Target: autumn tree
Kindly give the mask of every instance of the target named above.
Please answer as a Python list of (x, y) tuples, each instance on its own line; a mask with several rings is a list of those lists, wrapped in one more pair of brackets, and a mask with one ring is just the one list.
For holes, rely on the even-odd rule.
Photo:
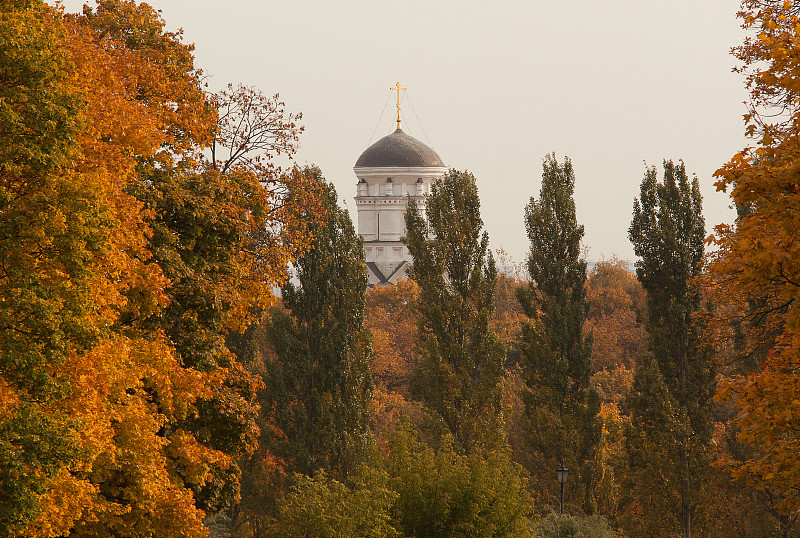
[(642, 322), (646, 311), (644, 290), (626, 261), (613, 257), (611, 259), (598, 261), (590, 273), (587, 282), (587, 302), (589, 306), (587, 315), (586, 330), (591, 332), (593, 339), (591, 360), (593, 369), (592, 382), (597, 389), (603, 402), (620, 402), (631, 385), (635, 367), (647, 351), (647, 338)]
[(643, 507), (655, 495), (662, 500), (672, 516), (660, 511), (662, 533), (676, 526), (686, 538), (691, 535), (693, 517), (702, 502), (707, 473), (709, 443), (711, 438), (715, 372), (708, 348), (702, 346), (701, 294), (691, 280), (700, 274), (704, 247), (704, 225), (698, 179), (688, 180), (683, 162), (664, 161), (664, 181), (658, 182), (656, 167), (647, 168), (641, 187), (639, 198), (634, 200), (633, 219), (628, 233), (639, 259), (636, 263), (637, 277), (647, 293), (647, 317), (645, 322), (651, 356), (637, 370), (628, 404), (631, 420), (628, 447), (632, 466), (650, 478), (646, 481), (636, 479), (634, 491)]
[(306, 168), (301, 172), (323, 185), (325, 221), (312, 229), (314, 235), (313, 248), (299, 256), (294, 265), (296, 282), (289, 281), (281, 288), (284, 309), (275, 310), (266, 330), (275, 355), (267, 366), (266, 382), (269, 394), (269, 412), (273, 414), (275, 424), (285, 436), (285, 442), (275, 448), (289, 463), (289, 469), (310, 476), (322, 468), (334, 479), (343, 480), (365, 459), (371, 440), (369, 433), (369, 406), (372, 390), (368, 361), (371, 351), (370, 335), (364, 325), (364, 296), (367, 286), (363, 245), (356, 233), (346, 211), (337, 206), (336, 190), (323, 179), (318, 168)]
[(396, 392), (409, 397), (409, 381), (413, 367), (414, 344), (418, 319), (415, 306), (419, 293), (419, 286), (412, 280), (399, 280), (395, 286), (377, 286), (367, 290), (365, 310), (366, 314), (365, 325), (370, 329), (373, 339), (373, 355), (371, 359), (371, 370), (376, 387), (386, 392)]
[(797, 485), (800, 481), (800, 438), (797, 434), (798, 415), (795, 395), (800, 388), (796, 375), (800, 345), (797, 300), (800, 296), (798, 255), (800, 222), (795, 209), (798, 199), (798, 133), (800, 122), (798, 114), (796, 84), (800, 73), (798, 25), (800, 21), (796, 2), (743, 1), (739, 16), (749, 37), (733, 53), (742, 62), (739, 71), (745, 75), (745, 83), (750, 95), (749, 110), (745, 117), (745, 133), (753, 139), (753, 145), (736, 154), (716, 172), (718, 190), (729, 192), (734, 205), (742, 211), (734, 224), (717, 226), (713, 240), (719, 245), (708, 268), (711, 276), (707, 290), (719, 303), (732, 306), (733, 316), (726, 316), (728, 309), (721, 309), (714, 321), (723, 324), (734, 323), (741, 331), (742, 343), (738, 356), (749, 366), (735, 373), (721, 384), (717, 397), (723, 402), (733, 404), (737, 412), (730, 426), (738, 430), (737, 439), (751, 448), (721, 462), (732, 471), (734, 477), (770, 493), (782, 518), (795, 519), (800, 509)]
[[(158, 266), (171, 283), (165, 290), (168, 301), (164, 308), (148, 312), (141, 303), (139, 290), (132, 289), (130, 307), (124, 311), (119, 323), (128, 330), (163, 331), (171, 340), (184, 368), (217, 373), (221, 380), (196, 405), (197, 414), (179, 425), (205, 445), (225, 453), (232, 460), (211, 470), (212, 475), (201, 484), (189, 482), (200, 507), (215, 514), (238, 498), (239, 459), (254, 448), (257, 432), (254, 394), (261, 380), (244, 369), (225, 346), (224, 335), (229, 330), (244, 330), (251, 315), (267, 308), (273, 301), (271, 288), (281, 281), (294, 253), (308, 243), (307, 225), (314, 219), (297, 220), (301, 205), (313, 199), (314, 187), (300, 174), (279, 175), (269, 164), (275, 153), (293, 154), (299, 129), (292, 114), (287, 117), (277, 97), (267, 99), (257, 90), (241, 88), (209, 97), (200, 89), (200, 73), (193, 68), (191, 48), (177, 42), (178, 36), (162, 31), (163, 22), (147, 18), (146, 7), (112, 2), (84, 12), (85, 25), (103, 39), (123, 40), (127, 54), (158, 58), (170, 66), (167, 74), (153, 79), (144, 69), (135, 80), (138, 100), (167, 109), (181, 74), (193, 84), (193, 90), (167, 118), (173, 136), (155, 154), (139, 158), (137, 179), (127, 188), (150, 212), (149, 262)], [(208, 163), (199, 155), (200, 148), (212, 147), (212, 162)], [(285, 193), (291, 185), (299, 193), (289, 200)], [(230, 150), (220, 162), (213, 157), (226, 149)]]
[(290, 538), (302, 538), (310, 536), (322, 538), (336, 538), (344, 536), (356, 538), (389, 538), (401, 536), (391, 522), (391, 514), (398, 494), (388, 488), (388, 477), (385, 472), (367, 467), (351, 478), (352, 488), (330, 477), (322, 469), (313, 476), (297, 475), (291, 492), (281, 501), (279, 518), (271, 527), (272, 535)]
[[(46, 483), (57, 475), (60, 469), (76, 458), (77, 440), (66, 424), (66, 415), (50, 412), (50, 403), (69, 391), (69, 384), (54, 375), (54, 365), (66, 362), (71, 349), (85, 350), (94, 344), (98, 336), (88, 317), (93, 273), (80, 260), (100, 247), (94, 242), (86, 242), (85, 248), (77, 248), (90, 232), (64, 217), (84, 202), (75, 192), (58, 196), (64, 182), (56, 172), (76, 149), (74, 138), (79, 131), (81, 95), (68, 76), (69, 55), (63, 48), (67, 30), (56, 15), (43, 4), (24, 6), (22, 2), (3, 2), (0, 20), (0, 216), (0, 374), (0, 535), (11, 535), (11, 529), (33, 518), (40, 511), (39, 496), (47, 491)], [(72, 249), (58, 249), (57, 244), (74, 245)], [(36, 439), (50, 439), (48, 446)]]
[[(176, 472), (180, 466), (195, 481), (202, 481), (209, 463), (224, 461), (225, 455), (199, 446), (193, 436), (178, 428), (166, 433), (163, 427), (190, 413), (194, 402), (212, 380), (199, 373), (182, 372), (168, 344), (158, 335), (124, 334), (116, 325), (127, 292), (138, 285), (156, 308), (163, 303), (164, 278), (156, 266), (147, 267), (146, 232), (140, 205), (123, 190), (135, 176), (134, 154), (152, 154), (169, 136), (159, 105), (137, 103), (131, 81), (140, 69), (157, 78), (164, 74), (155, 62), (133, 55), (124, 63), (98, 43), (84, 26), (39, 2), (5, 2), (0, 13), (0, 33), (6, 41), (2, 48), (2, 134), (14, 139), (0, 157), (3, 220), (0, 235), (3, 262), (0, 352), (2, 363), (0, 439), (4, 492), (0, 497), (3, 534), (34, 536), (154, 533), (203, 534), (202, 515)], [(176, 82), (191, 95), (191, 83), (184, 78)], [(119, 55), (128, 52), (116, 42)]]
[(577, 222), (573, 197), (575, 177), (571, 162), (567, 157), (561, 165), (551, 153), (544, 158), (541, 190), (538, 201), (532, 197), (525, 211), (525, 225), (532, 246), (526, 262), (531, 283), (517, 294), (525, 314), (534, 322), (524, 327), (522, 361), (528, 387), (525, 395), (532, 463), (531, 471), (540, 477), (540, 484), (547, 488), (552, 482), (552, 471), (562, 463), (571, 468), (571, 494), (568, 498), (579, 499), (584, 511), (591, 513), (595, 510), (592, 490), (594, 479), (593, 461), (600, 433), (598, 420), (599, 400), (597, 393), (590, 384), (592, 338), (583, 334), (588, 308), (586, 300), (586, 262), (581, 258), (580, 245), (584, 230)]
[(412, 390), (443, 422), (462, 450), (474, 450), (502, 443), (502, 418), (500, 404), (499, 382), (503, 374), (504, 348), (490, 327), (494, 311), (494, 297), (497, 273), (493, 258), (488, 249), (488, 234), (482, 230), (483, 224), (479, 213), (480, 204), (474, 176), (466, 172), (451, 170), (444, 177), (433, 182), (426, 204), (426, 220), (414, 201), (410, 199), (405, 216), (407, 235), (405, 242), (414, 260), (412, 277), (420, 287), (417, 309), (419, 313), (419, 344), (412, 380)]
[(587, 280), (587, 302), (589, 306), (587, 317), (587, 326), (591, 331), (593, 338), (592, 358), (593, 372), (612, 369), (622, 366), (631, 370), (646, 352), (646, 333), (636, 317), (646, 315), (645, 293), (632, 270), (625, 261), (612, 257), (611, 259), (598, 261), (591, 271)]
[[(210, 179), (205, 191), (197, 184), (207, 168), (197, 155), (212, 142), (216, 113), (202, 89), (190, 49), (176, 33), (164, 32), (164, 22), (150, 6), (127, 1), (102, 3), (80, 15), (66, 15), (37, 1), (3, 3), (0, 12), (0, 39), (5, 40), (0, 57), (0, 136), (9, 138), (0, 154), (0, 246), (3, 269), (0, 273), (0, 454), (1, 468), (0, 522), (4, 533), (31, 536), (76, 535), (204, 535), (202, 516), (235, 499), (238, 473), (233, 458), (251, 448), (254, 435), (253, 379), (245, 374), (211, 332), (246, 321), (251, 305), (270, 302), (269, 288), (305, 239), (303, 225), (287, 218), (288, 205), (264, 203), (274, 198), (253, 175)], [(192, 272), (196, 294), (186, 294), (180, 279)], [(185, 216), (198, 206), (194, 222)], [(192, 246), (210, 262), (204, 266)], [(253, 269), (268, 269), (264, 278)], [(173, 222), (161, 210), (172, 211)]]
[(365, 310), (365, 326), (370, 330), (372, 337), (372, 354), (370, 358), (370, 366), (374, 387), (370, 412), (371, 428), (379, 451), (386, 452), (391, 435), (405, 420), (409, 420), (415, 425), (421, 425), (426, 418), (421, 403), (411, 397), (410, 381), (413, 369), (417, 327), (419, 320), (416, 304), (419, 296), (419, 286), (412, 279), (401, 279), (396, 285), (376, 286), (367, 290)]
[[(626, 521), (639, 518), (624, 504), (631, 467), (625, 449), (625, 431), (629, 418), (624, 412), (624, 400), (633, 385), (634, 370), (647, 353), (647, 336), (640, 318), (646, 314), (645, 295), (643, 288), (625, 261), (613, 258), (597, 262), (589, 274), (587, 282), (587, 296), (588, 310), (585, 331), (591, 331), (593, 342), (591, 359), (593, 368), (592, 383), (600, 395), (601, 403), (599, 418), (602, 425), (595, 466), (598, 511), (617, 521)], [(631, 534), (637, 534), (642, 529), (628, 529)]]
[(282, 154), (290, 156), (295, 152), (299, 136), (303, 128), (296, 123), (302, 118), (302, 114), (285, 113), (285, 105), (276, 94), (268, 98), (258, 89), (241, 85), (235, 87), (229, 83), (227, 88), (213, 94), (213, 102), (218, 111), (217, 128), (211, 147), (211, 167), (224, 173), (233, 167), (243, 167), (268, 176), (276, 170), (272, 158)]
[(272, 527), (275, 536), (319, 536), (386, 537), (395, 536), (438, 537), (485, 536), (497, 537), (532, 536), (532, 525), (528, 518), (533, 506), (518, 464), (512, 462), (506, 450), (490, 451), (486, 456), (476, 453), (462, 454), (455, 449), (452, 437), (448, 435), (437, 449), (430, 448), (407, 423), (392, 434), (388, 449), (382, 460), (382, 468), (363, 466), (344, 483), (331, 478), (322, 469), (313, 478), (298, 474), (290, 493), (281, 500), (279, 517)]
[(502, 248), (496, 250), (498, 264), (501, 270), (498, 275), (495, 296), (495, 312), (492, 325), (499, 338), (506, 348), (507, 352), (506, 362), (511, 367), (519, 362), (520, 348), (522, 344), (522, 327), (527, 319), (517, 299), (517, 293), (519, 289), (526, 286), (527, 282), (523, 276), (522, 263), (515, 263), (507, 252)]

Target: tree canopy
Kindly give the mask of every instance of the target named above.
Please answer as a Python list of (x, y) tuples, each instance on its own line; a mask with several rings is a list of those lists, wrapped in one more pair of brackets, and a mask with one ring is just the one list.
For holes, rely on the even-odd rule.
[(798, 418), (794, 397), (799, 389), (797, 377), (800, 311), (797, 307), (800, 290), (798, 282), (800, 251), (800, 222), (795, 209), (798, 202), (798, 132), (800, 125), (797, 103), (796, 81), (800, 68), (797, 6), (791, 2), (743, 1), (739, 16), (750, 35), (733, 53), (742, 63), (740, 71), (745, 74), (750, 97), (745, 129), (755, 144), (736, 154), (715, 173), (717, 189), (728, 192), (739, 213), (735, 224), (717, 226), (711, 239), (718, 247), (711, 260), (706, 290), (717, 302), (730, 306), (715, 317), (716, 328), (734, 323), (738, 334), (737, 358), (746, 366), (723, 382), (717, 395), (720, 401), (733, 403), (738, 412), (734, 420), (739, 439), (753, 449), (752, 453), (720, 462), (728, 466), (736, 477), (746, 482), (751, 481), (774, 497), (782, 514), (797, 514), (800, 502), (796, 487), (800, 480), (799, 438), (796, 431)]
[[(708, 450), (713, 427), (712, 397), (715, 389), (715, 369), (708, 348), (703, 345), (702, 296), (692, 279), (701, 274), (705, 232), (698, 178), (688, 181), (683, 162), (665, 161), (663, 181), (658, 182), (656, 167), (648, 168), (642, 181), (639, 198), (635, 199), (629, 236), (640, 259), (636, 262), (637, 276), (647, 294), (647, 316), (645, 324), (649, 339), (650, 357), (637, 368), (627, 404), (632, 415), (628, 444), (632, 466), (648, 476), (659, 478), (648, 482), (637, 480), (633, 491), (642, 506), (648, 506), (654, 495), (662, 501), (664, 510), (649, 521), (654, 531), (667, 532), (672, 526), (680, 528), (683, 536), (691, 536), (693, 519), (698, 508), (703, 502), (702, 492), (707, 483)], [(664, 517), (670, 511), (675, 519)]]
[(444, 177), (433, 181), (423, 214), (413, 199), (409, 199), (405, 219), (407, 234), (405, 242), (414, 260), (412, 276), (420, 288), (417, 306), (419, 314), (419, 342), (411, 388), (433, 413), (437, 414), (462, 449), (470, 450), (497, 444), (502, 433), (499, 382), (503, 374), (504, 348), (490, 326), (493, 315), (497, 272), (493, 258), (488, 249), (488, 235), (484, 230), (475, 178), (467, 172), (450, 170)]
[(588, 513), (594, 510), (594, 457), (600, 432), (597, 416), (599, 409), (599, 397), (590, 383), (592, 339), (583, 331), (588, 311), (586, 280), (587, 276), (586, 262), (581, 256), (581, 242), (584, 232), (583, 226), (578, 224), (573, 196), (575, 179), (571, 161), (567, 157), (561, 165), (553, 154), (548, 154), (543, 161), (542, 184), (538, 200), (532, 196), (525, 210), (525, 223), (531, 246), (527, 261), (530, 283), (518, 291), (518, 299), (529, 321), (524, 328), (521, 360), (529, 391), (525, 395), (529, 442), (533, 462), (530, 466), (540, 478), (540, 485), (552, 486), (552, 470), (562, 464), (569, 466), (573, 477), (571, 490)]
[[(76, 16), (32, 0), (3, 2), (0, 17), (0, 135), (4, 143), (0, 155), (0, 453), (0, 534), (51, 535), (205, 535), (202, 517), (236, 499), (239, 479), (235, 459), (253, 448), (256, 379), (244, 373), (219, 339), (219, 331), (247, 320), (253, 305), (271, 303), (270, 287), (285, 274), (285, 262), (309, 240), (305, 222), (291, 220), (297, 211), (284, 203), (278, 190), (251, 171), (214, 172), (200, 156), (216, 133), (216, 107), (203, 90), (190, 48), (177, 33), (167, 32), (156, 10), (131, 1), (104, 1)], [(295, 182), (295, 178), (272, 178), (273, 184)], [(312, 207), (313, 189), (304, 200)]]

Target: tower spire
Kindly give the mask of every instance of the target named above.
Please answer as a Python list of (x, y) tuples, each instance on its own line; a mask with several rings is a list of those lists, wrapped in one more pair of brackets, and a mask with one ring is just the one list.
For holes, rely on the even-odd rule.
[(398, 131), (401, 127), (400, 108), (401, 110), (400, 103), (400, 94), (401, 90), (407, 90), (407, 88), (401, 87), (399, 82), (397, 82), (395, 87), (389, 89), (393, 91), (397, 91), (397, 105), (396, 103), (397, 111), (397, 120), (396, 118), (397, 126)]

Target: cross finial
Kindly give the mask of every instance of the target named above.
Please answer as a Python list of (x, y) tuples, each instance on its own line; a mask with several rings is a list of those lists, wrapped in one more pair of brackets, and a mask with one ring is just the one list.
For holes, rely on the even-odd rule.
[(401, 87), (399, 82), (397, 82), (395, 87), (389, 89), (393, 91), (397, 91), (397, 120), (396, 118), (397, 126), (398, 131), (401, 127), (400, 108), (401, 110), (400, 103), (400, 94), (401, 90), (408, 90), (406, 88)]

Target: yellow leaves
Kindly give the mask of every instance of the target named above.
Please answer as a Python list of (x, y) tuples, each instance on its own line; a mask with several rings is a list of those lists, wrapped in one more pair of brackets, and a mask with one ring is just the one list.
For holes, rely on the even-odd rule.
[[(774, 491), (790, 491), (800, 480), (800, 467), (797, 457), (800, 446), (800, 438), (797, 433), (800, 422), (800, 382), (795, 373), (800, 366), (796, 345), (781, 345), (782, 341), (787, 344), (786, 339), (781, 338), (765, 360), (760, 371), (724, 379), (716, 395), (717, 401), (733, 403), (739, 411), (734, 423), (739, 429), (738, 440), (758, 448), (748, 460), (734, 461), (727, 457), (719, 460), (718, 465), (730, 467), (734, 475), (741, 478), (745, 477)], [(800, 508), (800, 500), (790, 495), (782, 503), (782, 510), (795, 510)]]
[[(11, 132), (15, 140), (4, 147), (24, 150), (30, 162), (48, 162), (35, 172), (7, 167), (16, 153), (0, 149), (0, 165), (7, 173), (0, 180), (0, 194), (12, 201), (21, 226), (2, 228), (2, 259), (11, 259), (19, 281), (10, 283), (7, 271), (0, 279), (0, 295), (26, 307), (15, 310), (2, 306), (2, 315), (18, 324), (33, 319), (43, 335), (54, 342), (51, 349), (25, 335), (9, 339), (21, 349), (45, 349), (31, 363), (66, 388), (59, 393), (54, 389), (41, 398), (21, 388), (19, 379), (0, 377), (0, 418), (9, 418), (23, 403), (34, 401), (44, 414), (71, 432), (81, 446), (76, 456), (57, 460), (39, 498), (43, 516), (29, 523), (23, 534), (30, 536), (82, 535), (199, 536), (205, 533), (189, 481), (201, 486), (209, 479), (209, 472), (231, 467), (231, 457), (211, 448), (178, 424), (193, 423), (201, 405), (211, 402), (232, 421), (242, 420), (241, 442), (233, 450), (252, 451), (257, 431), (252, 400), (259, 383), (233, 360), (231, 367), (205, 372), (186, 367), (165, 335), (146, 323), (168, 303), (165, 289), (170, 283), (148, 250), (154, 211), (130, 194), (139, 178), (136, 164), (153, 160), (160, 171), (171, 167), (174, 159), (188, 158), (211, 141), (216, 117), (198, 81), (190, 48), (182, 43), (179, 35), (165, 32), (159, 15), (147, 5), (124, 0), (100, 2), (95, 11), (73, 16), (35, 1), (27, 9), (0, 13), (0, 20), (19, 19), (17, 34), (36, 34), (37, 42), (20, 50), (43, 71), (39, 100), (25, 100), (26, 111), (63, 122), (68, 128), (33, 133), (6, 122), (6, 103), (0, 100), (0, 132)], [(225, 329), (245, 327), (255, 312), (273, 304), (271, 288), (285, 277), (287, 264), (312, 241), (310, 227), (323, 217), (316, 183), (297, 170), (283, 179), (242, 172), (234, 177), (208, 177), (221, 183), (223, 202), (211, 210), (244, 239), (234, 246), (231, 278), (199, 289), (227, 314)]]
[[(159, 14), (147, 4), (128, 1), (100, 2), (95, 12), (86, 14), (77, 20), (96, 50), (102, 51), (116, 72), (124, 73), (123, 79), (125, 94), (130, 100), (132, 112), (138, 106), (159, 128), (160, 132), (154, 140), (162, 140), (185, 151), (193, 141), (205, 145), (209, 143), (214, 124), (213, 109), (208, 106), (198, 80), (199, 73), (193, 67), (192, 47), (182, 44), (180, 33), (163, 32), (164, 23)], [(136, 133), (126, 129), (123, 138)]]
[(7, 383), (4, 378), (0, 377), (0, 416), (9, 416), (14, 408), (18, 405), (20, 401), (18, 393), (11, 387)]
[(199, 443), (193, 435), (181, 429), (179, 429), (170, 436), (170, 442), (166, 450), (172, 461), (172, 465), (181, 469), (188, 480), (196, 484), (205, 485), (212, 466), (227, 469), (231, 463), (231, 458), (220, 451), (210, 449)]
[(365, 326), (372, 331), (373, 339), (373, 353), (371, 358), (370, 367), (376, 386), (388, 391), (397, 391), (408, 396), (408, 381), (413, 365), (413, 357), (416, 334), (417, 315), (413, 306), (419, 296), (419, 287), (413, 280), (400, 280), (396, 286), (375, 287), (368, 291), (365, 310)]
[(397, 392), (385, 391), (377, 387), (373, 392), (372, 400), (370, 402), (370, 430), (376, 434), (376, 442), (379, 449), (385, 453), (388, 449), (389, 439), (392, 433), (398, 430), (404, 422), (409, 420), (413, 423), (417, 423), (423, 415), (422, 407), (420, 403), (406, 398)]
[(186, 414), (197, 397), (209, 395), (213, 377), (180, 368), (166, 343), (159, 339), (135, 339), (118, 336), (102, 340), (94, 349), (84, 354), (74, 353), (54, 374), (71, 376), (71, 391), (67, 397), (50, 404), (51, 414), (58, 412), (70, 417), (81, 445), (81, 457), (69, 469), (64, 468), (46, 484), (46, 492), (41, 498), (42, 516), (26, 528), (26, 536), (58, 536), (73, 530), (79, 534), (98, 535), (115, 529), (124, 534), (148, 533), (147, 528), (162, 528), (167, 535), (203, 536), (202, 512), (195, 508), (192, 492), (184, 488), (178, 469), (203, 484), (210, 466), (228, 467), (231, 461), (226, 455), (203, 446), (191, 434), (179, 429), (169, 434), (163, 429), (176, 413)]
[(150, 155), (165, 141), (160, 123), (153, 113), (136, 100), (137, 87), (131, 85), (127, 73), (133, 67), (129, 59), (115, 57), (112, 53), (95, 46), (86, 30), (74, 22), (71, 26), (70, 38), (67, 43), (74, 63), (73, 83), (85, 96), (85, 120), (88, 124), (82, 141), (83, 155), (86, 162), (108, 166), (125, 182), (125, 175), (132, 173), (134, 164), (133, 155)]
[(75, 524), (76, 519), (92, 507), (96, 490), (88, 481), (79, 479), (63, 468), (57, 475), (46, 484), (46, 493), (39, 499), (41, 511), (39, 517), (26, 529), (30, 536), (45, 537), (58, 537), (68, 535)]

